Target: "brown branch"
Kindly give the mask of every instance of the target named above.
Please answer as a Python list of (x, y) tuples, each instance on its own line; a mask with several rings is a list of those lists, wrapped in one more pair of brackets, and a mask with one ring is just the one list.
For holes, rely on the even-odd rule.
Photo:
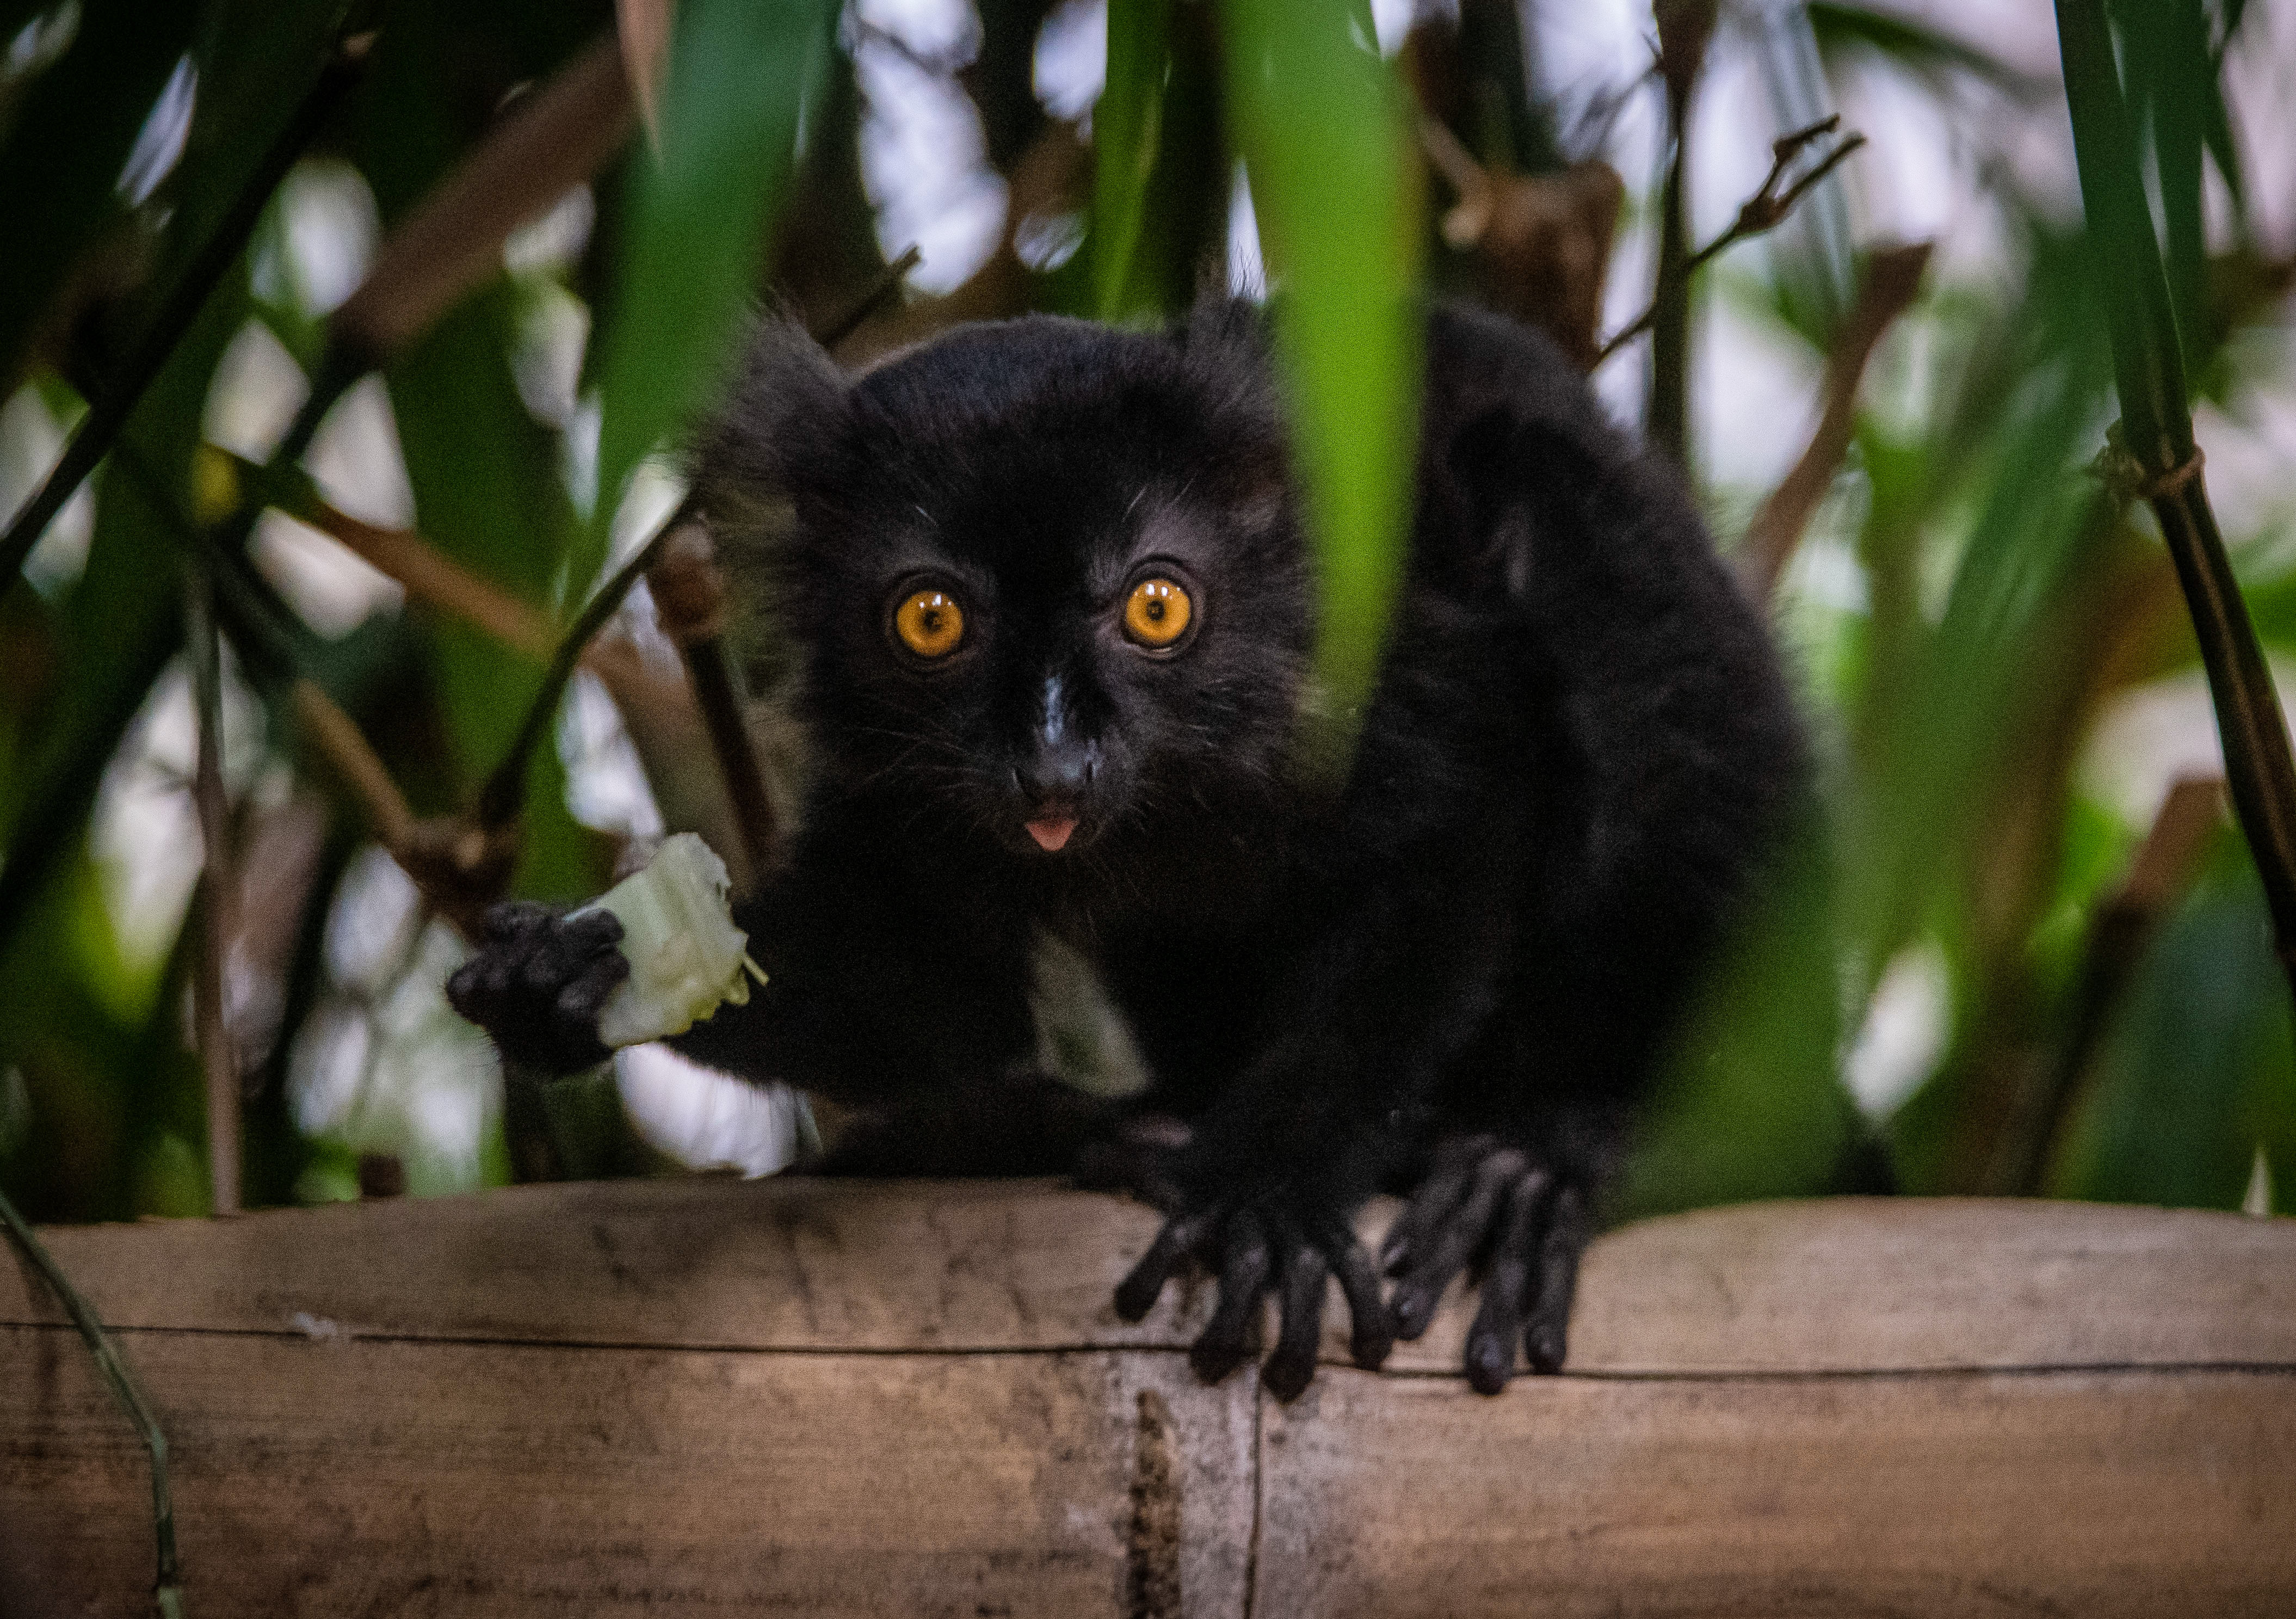
[(1496, 174), (1485, 169), (1440, 120), (1423, 114), (1419, 126), (1422, 146), (1431, 164), (1458, 193), (1458, 201), (1442, 216), (1441, 231), (1451, 248), (1471, 254), (1480, 275), (1482, 295), (1493, 307), (1547, 332), (1583, 371), (1595, 364), (1602, 297), (1625, 188), (1614, 170), (1596, 160), (1557, 171), (1533, 175)]
[[(1813, 187), (1866, 142), (1857, 131), (1848, 134), (1812, 167), (1782, 193), (1778, 188), (1788, 168), (1805, 148), (1838, 127), (1839, 114), (1780, 137), (1774, 144), (1774, 162), (1759, 190), (1744, 202), (1732, 225), (1685, 260), (1679, 275), (1684, 282), (1731, 246), (1774, 229)], [(1652, 326), (1660, 310), (1667, 283), (1661, 277), (1661, 295), (1636, 319), (1603, 342), (1596, 357), (1598, 364)]]
[(824, 349), (833, 349), (898, 292), (909, 273), (921, 262), (922, 248), (914, 242), (889, 264), (848, 309), (826, 324), (814, 339)]
[(1423, 111), (1416, 124), (1421, 147), (1431, 163), (1459, 195), (1460, 202), (1444, 218), (1441, 229), (1447, 242), (1456, 247), (1467, 247), (1480, 239), (1488, 220), (1494, 178), (1443, 121)]
[(593, 177), (627, 144), (635, 120), (634, 103), (619, 47), (611, 32), (572, 60), (545, 86), (523, 98), (386, 241), (363, 284), (329, 321), (330, 345), (348, 352), (353, 366), (381, 363), (413, 341), (439, 316), (500, 270), (502, 245), (514, 230), (543, 213), (570, 188)]
[(1883, 335), (1915, 299), (1934, 243), (1924, 242), (1878, 249), (1869, 256), (1859, 296), (1837, 334), (1827, 360), (1820, 419), (1802, 456), (1763, 504), (1749, 525), (1739, 553), (1739, 567), (1751, 592), (1759, 598), (1768, 597), (1845, 457), (1852, 438), (1857, 395), (1870, 358)]
[(755, 744), (742, 708), (739, 678), (722, 637), (726, 590), (705, 525), (696, 518), (673, 523), (649, 580), (665, 633), (681, 647), (700, 711), (722, 771), (752, 884), (770, 867), (775, 837), (775, 822)]
[(405, 797), (357, 724), (312, 678), (297, 678), (291, 689), (291, 703), (306, 737), (336, 776), (339, 784), (363, 810), (377, 841), (396, 857), (411, 843), (415, 818)]
[(1653, 338), (1644, 424), (1650, 441), (1685, 471), (1691, 464), (1689, 405), (1691, 265), (1685, 262), (1689, 255), (1688, 185), (1691, 158), (1691, 100), (1717, 18), (1716, 0), (1659, 0), (1653, 12), (1660, 44), (1657, 64), (1665, 86), (1671, 149), (1660, 201), (1660, 230), (1653, 297), (1648, 319)]
[(292, 703), (306, 736), (366, 817), (376, 839), (415, 883), (426, 900), (468, 938), (474, 936), (484, 910), (504, 894), (522, 842), (516, 825), (488, 826), (468, 814), (418, 819), (357, 724), (312, 679), (297, 678), (291, 689)]
[(237, 889), (231, 840), (230, 812), (222, 771), (220, 645), (214, 618), (211, 579), (201, 561), (186, 557), (186, 639), (195, 711), (196, 740), (193, 794), (203, 848), (201, 889), (201, 941), (193, 973), (194, 1029), (204, 1075), (212, 1209), (216, 1214), (235, 1214), (242, 1207), (239, 1067), (225, 1018), (225, 980)]
[[(547, 618), (528, 604), (456, 563), (418, 533), (377, 526), (345, 514), (324, 500), (307, 471), (294, 464), (260, 465), (209, 446), (203, 448), (201, 481), (220, 499), (238, 503), (250, 497), (331, 537), (406, 591), (410, 598), (468, 622), (512, 648), (540, 661), (550, 657), (556, 640)], [(220, 471), (229, 481), (217, 480)]]

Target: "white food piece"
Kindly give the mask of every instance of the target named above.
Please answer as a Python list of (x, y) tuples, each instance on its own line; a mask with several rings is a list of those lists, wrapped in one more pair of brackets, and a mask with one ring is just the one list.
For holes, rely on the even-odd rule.
[(724, 863), (700, 836), (682, 832), (665, 839), (647, 866), (574, 915), (602, 909), (615, 915), (625, 931), (619, 948), (631, 965), (631, 974), (608, 998), (599, 1017), (599, 1039), (611, 1049), (680, 1034), (725, 1003), (744, 1004), (750, 993), (743, 969), (764, 978), (745, 953), (746, 935), (733, 924), (728, 900), (729, 877)]

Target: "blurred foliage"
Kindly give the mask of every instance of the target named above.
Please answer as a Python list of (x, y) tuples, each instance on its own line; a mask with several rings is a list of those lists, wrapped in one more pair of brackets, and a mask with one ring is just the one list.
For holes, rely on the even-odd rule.
[[(1325, 591), (1322, 673), (1343, 709), (1373, 678), (1409, 488), (1418, 290), (1489, 286), (1549, 248), (1439, 229), (1417, 120), (1433, 117), (1542, 229), (1540, 181), (1603, 152), (1622, 109), (1663, 97), (1647, 77), (1589, 86), (1542, 78), (1537, 8), (1485, 0), (1427, 11), (1394, 63), (1355, 0), (1108, 0), (1106, 87), (1086, 119), (1038, 98), (1039, 44), (1091, 13), (1037, 0), (979, 0), (948, 37), (914, 43), (872, 8), (808, 0), (685, 0), (670, 29), (656, 144), (641, 135), (545, 218), (493, 220), (479, 279), (401, 348), (365, 353), (331, 313), (444, 185), (617, 25), (607, 3), (17, 4), (0, 9), (0, 396), (41, 461), (106, 385), (342, 35), (373, 33), (363, 71), (90, 483), (0, 600), (0, 1180), (35, 1219), (101, 1219), (206, 1208), (205, 1115), (185, 1010), (206, 895), (152, 876), (196, 866), (180, 647), (186, 560), (215, 570), (243, 725), (225, 727), (242, 875), (227, 984), (245, 1084), (249, 1203), (450, 1189), (509, 1178), (505, 1115), (537, 1118), (558, 1165), (628, 1173), (660, 1162), (632, 1141), (611, 1087), (512, 1098), (437, 995), (460, 946), (370, 841), (375, 827), (296, 707), (305, 677), (352, 716), (419, 817), (467, 810), (543, 683), (534, 653), (334, 563), (368, 597), (335, 608), (296, 557), (334, 542), (244, 512), (200, 530), (191, 472), (201, 440), (306, 464), (336, 502), (414, 528), (446, 559), (556, 625), (569, 620), (648, 497), (644, 468), (711, 399), (749, 307), (775, 299), (817, 324), (853, 307), (904, 241), (867, 134), (891, 65), (966, 111), (1006, 218), (963, 284), (894, 301), (839, 350), (855, 364), (957, 320), (1046, 309), (1143, 323), (1177, 316), (1224, 265), (1241, 173), (1264, 247)], [(2129, 690), (2191, 675), (2197, 654), (2158, 540), (2085, 471), (2113, 415), (2112, 366), (2079, 232), (1997, 152), (1983, 174), (2006, 258), (1994, 274), (1943, 274), (1882, 350), (1846, 464), (1775, 603), (1821, 739), (1824, 793), (1769, 908), (1751, 921), (1700, 1002), (1629, 1190), (1634, 1208), (1828, 1189), (1859, 1137), (1877, 1130), (1909, 1191), (2007, 1191), (2236, 1206), (2262, 1151), (2285, 1204), (2296, 1176), (2296, 1069), (2253, 867), (2228, 829), (2207, 837), (2197, 882), (2133, 900), (2128, 873), (2150, 834), (2081, 767), (2100, 719)], [(2289, 378), (2270, 325), (2291, 272), (2257, 236), (2223, 67), (2243, 19), (2239, 0), (2133, 0), (2113, 7), (2190, 378), (2226, 411)], [(1750, 51), (1782, 115), (1745, 147), (1824, 115), (1831, 89), (1877, 67), (1960, 125), (2062, 105), (2060, 93), (1897, 9), (1826, 2), (1716, 33), (1708, 64)], [(1719, 289), (1739, 317), (1822, 365), (1854, 279), (1852, 165), (1771, 240), (1726, 260)], [(531, 760), (514, 892), (570, 900), (604, 886), (626, 826), (585, 804), (574, 745)], [(2267, 644), (2296, 646), (2296, 561), (2268, 518), (2230, 540)], [(1873, 1037), (1906, 982), (1932, 984), (1939, 1048), (1872, 1095)], [(1726, 550), (1759, 490), (1705, 489)], [(2135, 943), (2119, 977), (2092, 970), (2112, 916)], [(2038, 1187), (2012, 1184), (2017, 1134), (2038, 1121)], [(1628, 228), (1650, 236), (1656, 186), (1629, 190)], [(659, 717), (624, 704), (642, 757)]]

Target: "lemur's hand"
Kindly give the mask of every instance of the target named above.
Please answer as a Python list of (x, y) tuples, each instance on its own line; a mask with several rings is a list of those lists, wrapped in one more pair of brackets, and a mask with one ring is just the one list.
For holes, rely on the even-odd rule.
[(1533, 1372), (1552, 1373), (1562, 1368), (1579, 1259), (1592, 1235), (1590, 1188), (1570, 1167), (1490, 1134), (1461, 1134), (1439, 1143), (1430, 1171), (1389, 1232), (1382, 1245), (1383, 1268), (1398, 1280), (1390, 1305), (1396, 1335), (1407, 1342), (1424, 1333), (1447, 1282), (1473, 1262), (1480, 1265), (1480, 1302), (1464, 1347), (1464, 1370), (1471, 1384), (1484, 1394), (1499, 1393), (1513, 1375), (1519, 1341)]
[(484, 917), (484, 938), (477, 953), (449, 977), (445, 990), (455, 1009), (492, 1036), (505, 1062), (554, 1074), (572, 1073), (605, 1061), (611, 1053), (598, 1037), (598, 1015), (609, 995), (630, 974), (630, 964), (616, 947), (623, 935), (622, 923), (610, 912), (594, 908), (570, 919), (551, 908), (529, 901), (510, 901), (492, 906)]
[(1245, 1198), (1192, 1200), (1171, 1214), (1152, 1247), (1116, 1290), (1116, 1310), (1127, 1320), (1139, 1320), (1152, 1308), (1167, 1279), (1193, 1262), (1201, 1262), (1217, 1279), (1218, 1297), (1212, 1319), (1190, 1351), (1191, 1366), (1201, 1381), (1215, 1383), (1255, 1354), (1261, 1300), (1271, 1294), (1278, 1300), (1279, 1341), (1262, 1368), (1262, 1382), (1280, 1400), (1290, 1401), (1304, 1390), (1315, 1374), (1328, 1278), (1337, 1277), (1351, 1315), (1351, 1353), (1357, 1365), (1372, 1370), (1383, 1362), (1393, 1342), (1375, 1271), (1342, 1210), (1312, 1207), (1281, 1193)]

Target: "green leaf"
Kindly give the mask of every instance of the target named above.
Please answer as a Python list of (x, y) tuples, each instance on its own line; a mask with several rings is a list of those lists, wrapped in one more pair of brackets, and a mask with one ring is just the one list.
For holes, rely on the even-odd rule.
[(1136, 307), (1130, 291), (1133, 267), (1160, 142), (1165, 89), (1171, 65), (1171, 27), (1174, 0), (1111, 0), (1107, 25), (1106, 85), (1092, 115), (1095, 161), (1094, 273), (1098, 311), (1103, 319), (1117, 319)]
[(643, 458), (707, 407), (725, 374), (754, 294), (769, 226), (789, 186), (801, 106), (819, 78), (836, 9), (824, 0), (686, 0), (679, 10), (662, 110), (660, 153), (637, 152), (634, 204), (603, 381), (604, 394), (594, 518), (569, 576), (577, 593), (598, 575), (611, 522), (627, 479)]
[(188, 44), (199, 8), (189, 5), (145, 6), (125, 0), (86, 0), (73, 44), (61, 60), (29, 88), (0, 148), (0, 390), (13, 385), (29, 345), (72, 268), (106, 226), (126, 218), (126, 204), (116, 186), (145, 118)]
[(1954, 73), (1973, 77), (2011, 95), (2030, 95), (2039, 88), (2038, 83), (1965, 41), (1890, 12), (1818, 0), (1805, 8), (1821, 53), (1831, 55), (1847, 49), (1867, 49), (1939, 88)]
[[(1957, 851), (1984, 849), (1983, 818), (2003, 771), (2016, 765), (2025, 722), (2054, 719), (2033, 706), (2038, 694), (2057, 691), (2062, 656), (2046, 637), (2054, 617), (2083, 574), (2099, 497), (2074, 472), (2099, 392), (2101, 356), (2058, 351), (2023, 374), (2019, 390), (2005, 400), (1977, 476), (1955, 492), (1976, 508), (1940, 620), (1932, 630), (1901, 618), (1890, 622), (1867, 694), (1863, 789), (1852, 845), (1849, 928), (1860, 957), (1874, 974), (1931, 916), (1934, 896), (1961, 880)], [(1909, 533), (1919, 516), (1876, 508), (1868, 527)]]
[[(2201, 0), (2120, 0), (2110, 8), (2124, 40), (2122, 55), (2128, 112), (2140, 128), (2149, 128), (2165, 229), (2167, 268), (2178, 330), (2189, 361), (2197, 366), (2205, 359), (2210, 341), (2206, 314), (2206, 254), (2202, 213), (2203, 153), (2213, 144), (2223, 154), (2232, 151), (2215, 55)], [(2237, 160), (2225, 173), (2238, 201)]]
[(1168, 0), (1147, 0), (1127, 13), (1120, 8), (1110, 27), (1132, 32), (1129, 41), (1112, 32), (1110, 81), (1093, 114), (1097, 168), (1091, 222), (1082, 252), (1046, 280), (1048, 306), (1061, 308), (1064, 277), (1087, 276), (1086, 293), (1076, 311), (1108, 319), (1172, 317), (1185, 310), (1200, 294), (1204, 267), (1223, 253), (1235, 165), (1223, 137), (1218, 48), (1210, 12), (1201, 5), (1176, 6)]
[(340, 0), (241, 0), (210, 8), (192, 49), (198, 86), (182, 159), (161, 192), (169, 210), (165, 263), (159, 284), (171, 287), (183, 267), (206, 241), (326, 64), (343, 9)]
[(2291, 1048), (2289, 998), (2272, 951), (2264, 899), (2243, 842), (2229, 829), (2220, 837), (2202, 885), (2165, 926), (2144, 958), (2098, 1059), (2088, 1099), (2072, 1123), (2052, 1190), (2059, 1195), (2098, 1200), (2222, 1208), (2239, 1207), (2259, 1142), (2285, 1178), (2296, 1165), (2296, 1048)]
[(1365, 7), (1336, 0), (1230, 0), (1220, 9), (1226, 102), (1274, 281), (1277, 345), (1318, 566), (1319, 619), (1316, 669), (1341, 721), (1349, 727), (1375, 683), (1394, 595), (1402, 575), (1415, 442), (1421, 334), (1414, 301), (1422, 239), (1417, 168), (1399, 86), (1380, 57)]
[(1755, 1198), (1810, 1196), (1833, 1189), (1859, 1122), (1835, 1070), (1841, 1025), (1829, 847), (1814, 817), (1786, 850), (1775, 885), (1717, 959), (1677, 1040), (1635, 1153), (1621, 1198), (1621, 1213), (1633, 1217)]

